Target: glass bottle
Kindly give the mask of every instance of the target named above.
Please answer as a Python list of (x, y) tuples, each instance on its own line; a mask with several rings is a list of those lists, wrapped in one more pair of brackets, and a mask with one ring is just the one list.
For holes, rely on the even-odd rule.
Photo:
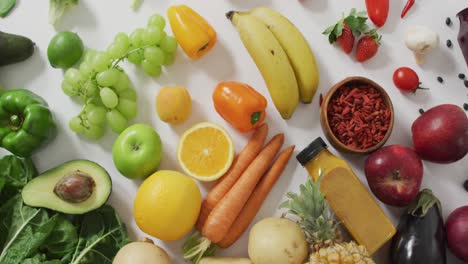
[(315, 182), (322, 173), (321, 190), (324, 194), (331, 208), (353, 237), (358, 243), (365, 246), (371, 255), (396, 234), (395, 226), (382, 210), (368, 190), (360, 180), (354, 173), (346, 161), (334, 155), (328, 150), (325, 142), (319, 137), (297, 155), (297, 159), (301, 165), (305, 167)]

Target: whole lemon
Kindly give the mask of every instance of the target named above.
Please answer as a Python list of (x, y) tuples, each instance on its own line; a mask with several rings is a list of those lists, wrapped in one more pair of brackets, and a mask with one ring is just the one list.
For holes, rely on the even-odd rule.
[(192, 104), (190, 95), (186, 88), (181, 86), (176, 86), (174, 87), (163, 87), (159, 92), (156, 98), (156, 110), (158, 115), (161, 120), (167, 123), (175, 125), (183, 122), (187, 120), (191, 113), (191, 108)]
[(196, 183), (190, 178), (176, 171), (162, 170), (153, 174), (144, 181), (137, 192), (134, 202), (134, 208), (133, 210), (136, 223), (142, 231), (163, 241), (172, 241), (180, 239), (190, 231), (195, 224), (198, 217), (201, 206), (201, 193)]

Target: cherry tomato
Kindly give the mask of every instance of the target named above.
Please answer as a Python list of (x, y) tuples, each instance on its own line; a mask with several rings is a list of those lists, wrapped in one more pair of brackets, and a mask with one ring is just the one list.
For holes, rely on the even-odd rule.
[(414, 92), (418, 89), (426, 89), (418, 86), (420, 85), (419, 78), (416, 72), (410, 68), (406, 67), (401, 67), (396, 70), (393, 75), (393, 81), (397, 88), (398, 88), (403, 91), (408, 92)]

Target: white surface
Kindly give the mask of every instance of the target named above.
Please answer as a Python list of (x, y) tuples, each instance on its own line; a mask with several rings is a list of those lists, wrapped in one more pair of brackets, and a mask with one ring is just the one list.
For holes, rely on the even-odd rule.
[[(371, 78), (386, 88), (392, 99), (396, 110), (395, 128), (388, 144), (411, 145), (411, 124), (419, 116), (418, 108), (426, 109), (442, 103), (453, 103), (461, 106), (464, 102), (468, 102), (468, 91), (457, 77), (459, 72), (468, 72), (457, 43), (458, 21), (454, 15), (468, 5), (465, 0), (440, 1), (436, 0), (417, 1), (405, 20), (398, 18), (406, 0), (392, 1), (388, 22), (380, 31), (383, 35), (383, 44), (377, 56), (367, 63), (361, 64), (354, 61), (353, 56), (347, 56), (335, 46), (331, 46), (321, 32), (351, 8), (365, 9), (364, 1), (318, 0), (291, 1), (277, 0), (262, 0), (162, 1), (146, 0), (136, 13), (129, 8), (130, 0), (100, 0), (96, 1), (84, 1), (66, 14), (57, 30), (69, 30), (77, 32), (88, 47), (103, 50), (112, 40), (114, 35), (121, 31), (129, 33), (137, 27), (144, 27), (149, 16), (154, 13), (164, 14), (170, 4), (186, 3), (205, 17), (216, 28), (219, 40), (214, 49), (199, 61), (190, 61), (180, 48), (175, 64), (166, 69), (162, 77), (153, 79), (145, 75), (141, 68), (125, 63), (125, 67), (139, 94), (139, 115), (134, 121), (151, 124), (160, 134), (164, 144), (164, 156), (161, 169), (180, 170), (175, 158), (175, 149), (180, 135), (187, 128), (197, 122), (207, 120), (219, 123), (228, 128), (234, 140), (237, 152), (245, 144), (247, 137), (236, 132), (215, 113), (211, 100), (211, 92), (219, 81), (234, 80), (249, 83), (267, 97), (269, 101), (267, 121), (270, 127), (270, 136), (280, 131), (286, 134), (286, 145), (296, 144), (296, 153), (317, 137), (323, 136), (319, 122), (318, 93), (325, 93), (335, 83), (348, 76), (359, 75)], [(48, 0), (36, 1), (19, 1), (17, 7), (6, 20), (2, 18), (0, 30), (27, 36), (36, 42), (38, 47), (33, 57), (23, 63), (0, 68), (0, 84), (7, 88), (27, 88), (43, 96), (49, 103), (59, 124), (59, 134), (55, 140), (33, 158), (41, 172), (72, 159), (85, 158), (98, 162), (109, 171), (113, 180), (113, 192), (109, 202), (116, 208), (126, 223), (131, 234), (135, 237), (143, 235), (134, 222), (132, 215), (133, 198), (140, 182), (129, 180), (119, 175), (112, 162), (111, 149), (116, 135), (109, 130), (104, 139), (96, 143), (77, 136), (68, 129), (67, 121), (79, 112), (81, 107), (61, 92), (60, 85), (63, 75), (62, 71), (51, 68), (48, 64), (46, 53), (47, 46), (55, 31), (47, 22)], [(320, 89), (311, 105), (300, 105), (290, 121), (283, 121), (272, 105), (262, 78), (241, 42), (235, 29), (223, 14), (230, 10), (244, 10), (263, 5), (275, 8), (291, 19), (305, 35), (314, 51), (321, 71)], [(463, 190), (462, 185), (468, 174), (468, 157), (452, 165), (440, 165), (424, 162), (425, 170), (423, 187), (430, 187), (442, 201), (445, 217), (457, 207), (468, 204), (468, 193)], [(189, 121), (179, 126), (172, 127), (160, 121), (155, 112), (154, 99), (158, 90), (164, 85), (186, 85), (193, 98), (193, 112)], [(441, 47), (429, 57), (427, 65), (418, 67), (403, 42), (405, 32), (410, 25), (426, 25), (439, 32), (441, 37)], [(293, 159), (258, 214), (256, 220), (273, 215), (280, 215), (276, 208), (283, 199), (285, 191), (298, 189), (298, 185), (306, 180), (307, 172)], [(423, 83), (431, 91), (420, 91), (415, 95), (404, 95), (395, 88), (391, 80), (394, 69), (401, 66), (410, 66), (418, 72)], [(247, 256), (247, 232), (231, 249), (224, 251), (222, 255)], [(160, 243), (166, 248), (176, 263), (183, 263), (180, 250), (181, 242)], [(362, 170), (365, 158), (346, 155), (348, 160), (362, 180), (366, 182)], [(375, 256), (377, 263), (386, 263), (388, 245)], [(383, 206), (396, 223), (401, 211)], [(445, 25), (445, 19), (449, 15), (455, 24), (450, 28)], [(453, 40), (454, 46), (451, 50), (444, 45), (447, 38)], [(436, 79), (440, 74), (445, 80), (445, 84), (439, 84)], [(211, 186), (202, 184), (202, 190), (206, 190)], [(449, 263), (459, 263), (451, 257)]]

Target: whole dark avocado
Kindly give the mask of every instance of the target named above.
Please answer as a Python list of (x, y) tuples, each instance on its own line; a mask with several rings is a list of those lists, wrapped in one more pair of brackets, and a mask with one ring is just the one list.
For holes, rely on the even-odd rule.
[(7, 33), (0, 31), (0, 66), (3, 66), (23, 61), (32, 56), (34, 52), (35, 43), (28, 38), (23, 36)]

